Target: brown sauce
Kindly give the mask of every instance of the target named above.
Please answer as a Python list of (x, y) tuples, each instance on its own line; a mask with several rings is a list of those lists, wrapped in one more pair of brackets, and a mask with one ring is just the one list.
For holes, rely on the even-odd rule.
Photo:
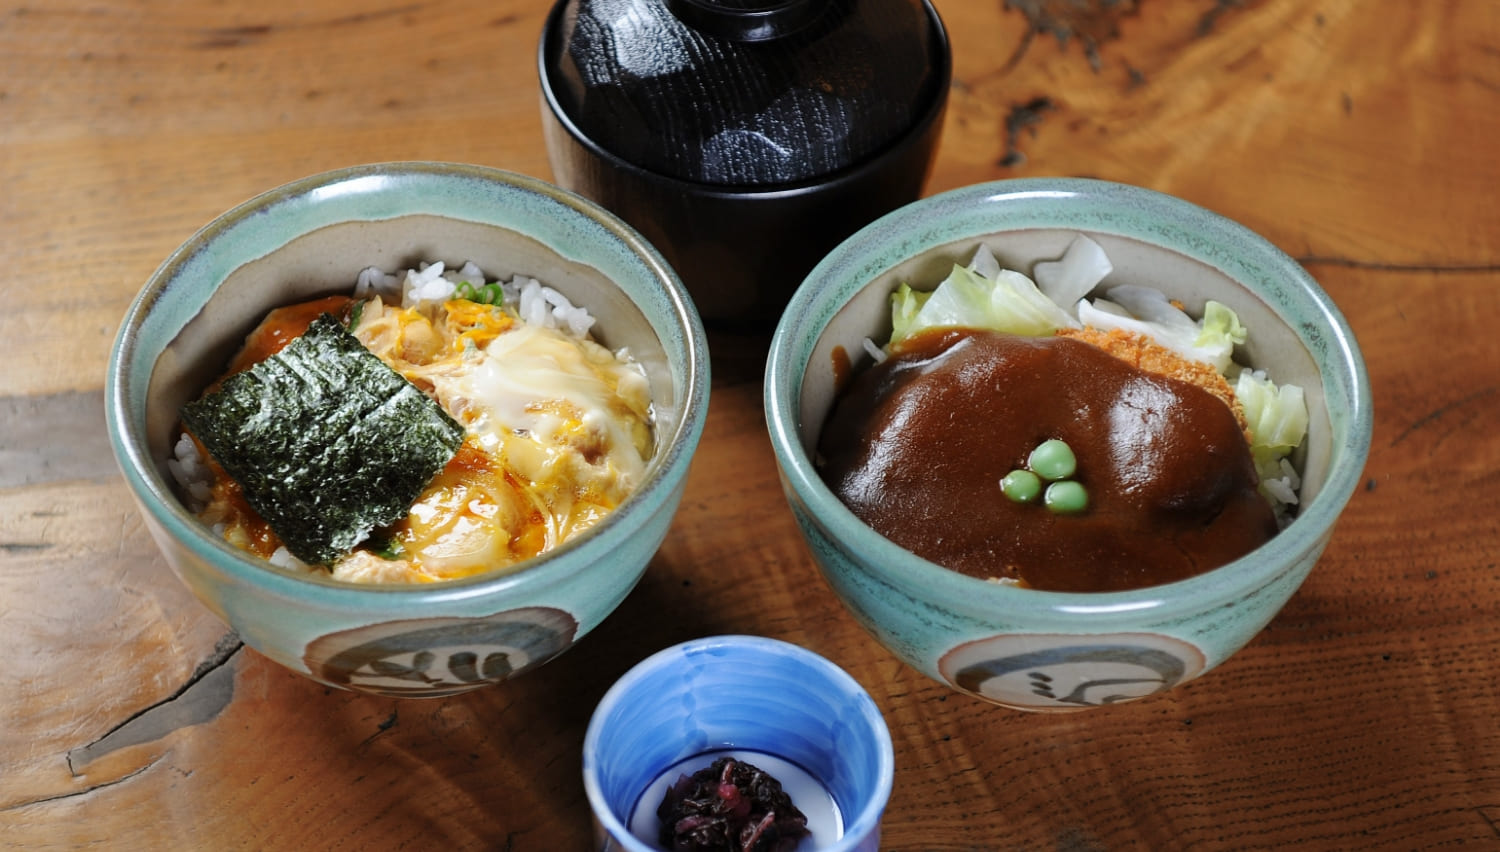
[(226, 372), (226, 376), (248, 369), (275, 354), (306, 332), (310, 324), (323, 312), (342, 317), (353, 301), (349, 296), (335, 295), (272, 309), (259, 325), (247, 336), (245, 344)]
[[(1109, 591), (1143, 587), (1183, 579), (1232, 561), (1264, 543), (1278, 530), (1271, 508), (1256, 490), (1257, 478), (1242, 429), (1229, 406), (1198, 386), (1139, 369), (1084, 342), (1063, 337), (1033, 338), (966, 330), (938, 330), (911, 337), (886, 361), (856, 376), (826, 422), (819, 444), (823, 478), (856, 515), (893, 542), (935, 563), (979, 578), (1009, 578), (1032, 588), (1065, 591)], [(1049, 438), (1065, 440), (1078, 459), (1075, 480), (1088, 489), (1089, 508), (1078, 514), (1056, 514), (1038, 504), (1014, 503), (998, 487), (1008, 472), (1023, 467), (1032, 449)]]

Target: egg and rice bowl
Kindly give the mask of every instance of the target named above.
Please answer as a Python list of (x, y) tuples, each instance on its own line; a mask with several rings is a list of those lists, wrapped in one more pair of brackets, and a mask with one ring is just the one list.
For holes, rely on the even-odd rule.
[(360, 529), (358, 543), (333, 558), (301, 559), (247, 498), (245, 485), (229, 474), (189, 426), (176, 445), (169, 465), (191, 510), (233, 545), (293, 571), (324, 572), (336, 580), (358, 583), (418, 583), (456, 579), (490, 571), (511, 570), (599, 523), (635, 489), (653, 452), (653, 411), (646, 374), (625, 350), (613, 352), (591, 338), (592, 316), (555, 290), (523, 275), (503, 283), (488, 280), (472, 262), (455, 271), (433, 262), (395, 274), (369, 268), (360, 273), (352, 295), (331, 297), (275, 310), (251, 334), (223, 381), (284, 351), (321, 315), (336, 315), (359, 344), (435, 404), (454, 431), (454, 446), (432, 467), (435, 471), (400, 518)]

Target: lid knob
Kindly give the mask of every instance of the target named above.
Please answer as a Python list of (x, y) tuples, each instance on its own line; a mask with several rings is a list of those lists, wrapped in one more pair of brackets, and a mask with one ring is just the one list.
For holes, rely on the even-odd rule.
[(828, 0), (667, 0), (666, 6), (678, 19), (703, 33), (735, 41), (765, 41), (789, 35), (814, 21)]

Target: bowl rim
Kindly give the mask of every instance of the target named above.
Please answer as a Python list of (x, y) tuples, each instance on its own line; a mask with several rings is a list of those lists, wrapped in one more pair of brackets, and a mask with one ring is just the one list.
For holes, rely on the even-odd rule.
[[(567, 580), (613, 552), (612, 533), (637, 517), (647, 518), (682, 480), (705, 425), (710, 383), (710, 365), (705, 334), (695, 308), (675, 272), (648, 241), (617, 216), (581, 196), (531, 176), (489, 166), (435, 161), (412, 160), (360, 164), (308, 175), (255, 195), (222, 213), (197, 230), (158, 266), (127, 308), (109, 352), (105, 386), (106, 427), (115, 459), (139, 507), (168, 535), (236, 583), (253, 586), (273, 596), (328, 608), (387, 608), (399, 599), (403, 610), (418, 601), (429, 604), (458, 602), (523, 588), (532, 593)], [(670, 433), (661, 436), (641, 483), (604, 523), (539, 556), (533, 566), (507, 573), (489, 573), (429, 584), (354, 584), (278, 568), (215, 537), (182, 503), (153, 460), (133, 401), (138, 398), (144, 414), (145, 397), (160, 354), (143, 356), (137, 331), (195, 259), (254, 219), (346, 196), (367, 195), (386, 202), (380, 211), (326, 222), (377, 221), (425, 214), (504, 227), (500, 224), (432, 209), (443, 191), (475, 183), (490, 193), (482, 204), (533, 196), (576, 224), (598, 229), (621, 244), (659, 286), (669, 311), (665, 324), (681, 331), (683, 387), (677, 388), (681, 414)], [(231, 270), (263, 257), (317, 228), (308, 228), (272, 244), (234, 252)], [(170, 334), (173, 340), (196, 310)], [(151, 365), (136, 367), (144, 357), (151, 357)]]
[[(1306, 554), (1317, 553), (1361, 478), (1373, 431), (1368, 374), (1351, 328), (1331, 299), (1298, 262), (1252, 230), (1191, 202), (1138, 186), (1088, 178), (1022, 178), (968, 185), (927, 197), (875, 220), (832, 251), (809, 274), (795, 294), (773, 336), (766, 365), (764, 402), (772, 445), (787, 496), (809, 508), (799, 516), (858, 557), (862, 569), (898, 589), (908, 589), (923, 599), (962, 604), (985, 614), (985, 621), (1032, 621), (1039, 612), (1069, 620), (1090, 632), (1159, 623), (1203, 612), (1206, 602), (1226, 604), (1258, 592), (1292, 569)], [(1269, 308), (1286, 321), (1285, 312), (1258, 287), (1245, 284), (1248, 275), (1263, 287), (1279, 276), (1289, 298), (1316, 313), (1321, 325), (1287, 322), (1316, 360), (1326, 360), (1335, 370), (1331, 375), (1320, 364), (1324, 390), (1344, 388), (1341, 394), (1327, 394), (1331, 433), (1330, 469), (1320, 491), (1275, 538), (1241, 559), (1180, 581), (1126, 591), (1083, 593), (1015, 588), (961, 574), (921, 558), (883, 537), (854, 516), (820, 478), (799, 436), (801, 383), (814, 344), (833, 316), (878, 275), (916, 254), (964, 239), (1017, 230), (1066, 229), (1125, 237), (1175, 250), (1224, 274), (1264, 298)], [(1348, 397), (1342, 412), (1334, 412), (1335, 397)], [(1316, 345), (1329, 354), (1318, 359)]]
[(639, 182), (656, 185), (673, 194), (738, 202), (767, 202), (819, 193), (863, 182), (869, 175), (883, 171), (889, 162), (900, 157), (938, 125), (938, 132), (947, 106), (953, 71), (952, 48), (946, 28), (931, 0), (919, 0), (932, 25), (931, 33), (940, 64), (932, 98), (910, 126), (866, 157), (827, 174), (782, 183), (754, 184), (718, 184), (693, 181), (642, 167), (612, 152), (578, 126), (558, 98), (548, 55), (548, 47), (560, 25), (568, 0), (558, 0), (544, 20), (537, 47), (537, 65), (544, 116), (553, 119), (567, 136), (599, 161)]
[[(742, 654), (795, 657), (810, 667), (820, 670), (844, 692), (862, 694), (867, 700), (865, 717), (870, 721), (875, 740), (879, 777), (870, 799), (857, 813), (845, 814), (844, 834), (841, 840), (827, 848), (825, 852), (850, 852), (877, 831), (894, 786), (895, 762), (893, 741), (884, 717), (869, 691), (846, 670), (829, 659), (805, 647), (785, 640), (751, 634), (726, 634), (687, 640), (659, 650), (634, 665), (614, 682), (595, 706), (586, 729), (582, 747), (584, 791), (597, 820), (616, 838), (634, 838), (628, 825), (621, 822), (605, 798), (595, 768), (595, 760), (605, 719), (635, 685), (651, 678), (664, 669), (689, 663), (688, 657), (704, 654), (714, 658), (728, 648)], [(627, 843), (630, 852), (653, 852), (654, 848), (638, 842)]]

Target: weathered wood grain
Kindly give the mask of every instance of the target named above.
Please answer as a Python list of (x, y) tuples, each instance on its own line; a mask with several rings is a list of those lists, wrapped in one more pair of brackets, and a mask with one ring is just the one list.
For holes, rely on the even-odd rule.
[(21, 849), (429, 848), (543, 850), (587, 848), (590, 832), (578, 761), (591, 708), (629, 665), (669, 643), (713, 633), (754, 632), (799, 642), (845, 666), (877, 699), (893, 732), (899, 766), (882, 845), (890, 850), (1359, 848), (1400, 850), (1500, 846), (1500, 363), (1500, 157), (1500, 5), (1483, 0), (1417, 2), (937, 0), (955, 45), (955, 83), (931, 191), (1006, 177), (1085, 174), (1170, 191), (1245, 223), (1303, 262), (1343, 307), (1368, 360), (1377, 420), (1364, 488), (1354, 495), (1321, 564), (1279, 617), (1245, 650), (1202, 679), (1158, 698), (1072, 716), (1012, 714), (950, 692), (897, 663), (853, 622), (823, 586), (785, 508), (763, 425), (754, 350), (724, 355), (702, 448), (671, 535), (638, 588), (606, 624), (563, 658), (504, 686), (437, 702), (399, 702), (325, 690), (244, 649), (172, 576), (137, 517), (108, 453), (100, 411), (105, 359), (119, 319), (142, 282), (172, 249), (221, 210), (293, 178), (353, 163), (412, 158), (481, 162), (547, 177), (533, 62), (546, 0), (173, 2), (53, 0), (0, 6), (0, 341), (0, 623), (0, 845)]

